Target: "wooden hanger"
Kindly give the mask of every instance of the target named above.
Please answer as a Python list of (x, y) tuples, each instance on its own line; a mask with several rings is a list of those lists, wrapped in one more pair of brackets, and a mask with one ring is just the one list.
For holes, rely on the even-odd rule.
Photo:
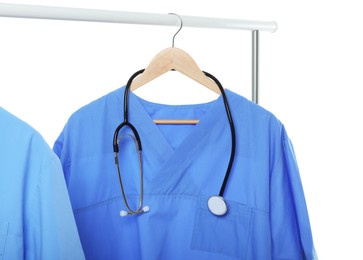
[(185, 75), (201, 84), (206, 87), (210, 89), (219, 95), (221, 94), (217, 84), (203, 73), (198, 66), (191, 56), (184, 51), (178, 48), (172, 47), (165, 49), (156, 55), (151, 61), (145, 70), (141, 75), (134, 79), (131, 85), (130, 89), (135, 90), (145, 84), (167, 72), (174, 70), (179, 72)]
[[(200, 69), (196, 63), (191, 56), (184, 51), (178, 48), (171, 47), (166, 49), (165, 49), (156, 55), (151, 61), (145, 70), (141, 75), (134, 79), (130, 87), (130, 90), (135, 90), (140, 87), (165, 73), (174, 70), (179, 72), (185, 75), (194, 80), (213, 91), (219, 95), (221, 94), (218, 85), (211, 79), (206, 76)], [(160, 120), (154, 120), (154, 123), (159, 124), (196, 124), (200, 121), (195, 119), (187, 120)]]
[[(196, 63), (191, 56), (184, 51), (178, 48), (174, 48), (174, 41), (175, 37), (179, 32), (182, 29), (183, 23), (182, 19), (179, 15), (172, 13), (169, 14), (176, 15), (180, 20), (180, 27), (173, 37), (172, 46), (171, 48), (167, 48), (157, 54), (151, 61), (145, 70), (141, 75), (134, 79), (130, 86), (130, 90), (135, 90), (145, 84), (160, 76), (165, 73), (169, 71), (177, 71), (185, 75), (194, 80), (213, 91), (219, 95), (221, 94), (220, 90), (217, 84), (211, 79), (206, 76), (200, 69)], [(199, 120), (154, 120), (154, 123), (159, 124), (195, 124), (199, 122)]]

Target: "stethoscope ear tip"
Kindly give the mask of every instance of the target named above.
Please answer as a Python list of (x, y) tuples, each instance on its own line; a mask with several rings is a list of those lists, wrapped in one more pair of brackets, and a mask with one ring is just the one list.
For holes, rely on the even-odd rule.
[(126, 211), (122, 210), (120, 212), (120, 216), (123, 217), (127, 216), (128, 214)]
[(121, 210), (120, 212), (120, 216), (123, 217), (130, 215), (136, 215), (142, 213), (146, 213), (150, 211), (150, 207), (148, 206), (144, 206), (140, 211), (140, 209), (135, 212), (130, 211), (128, 212), (124, 210)]

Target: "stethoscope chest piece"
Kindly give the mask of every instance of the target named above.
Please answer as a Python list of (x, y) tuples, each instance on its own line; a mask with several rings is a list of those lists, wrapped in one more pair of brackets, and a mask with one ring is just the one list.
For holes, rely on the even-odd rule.
[(227, 205), (225, 201), (221, 196), (215, 195), (213, 196), (211, 196), (208, 200), (208, 208), (212, 214), (213, 214), (217, 216), (222, 216), (226, 214), (227, 210)]

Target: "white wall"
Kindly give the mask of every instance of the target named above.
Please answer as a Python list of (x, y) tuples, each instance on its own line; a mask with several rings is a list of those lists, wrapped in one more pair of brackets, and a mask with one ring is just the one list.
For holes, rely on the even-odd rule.
[[(362, 182), (359, 176), (363, 174), (362, 157), (363, 138), (362, 115), (363, 107), (362, 96), (363, 40), (361, 29), (363, 22), (359, 1), (283, 1), (256, 0), (252, 1), (160, 1), (104, 1), (17, 1), (6, 0), (7, 3), (33, 4), (145, 12), (164, 13), (174, 12), (183, 15), (190, 15), (257, 20), (277, 20), (279, 27), (276, 33), (260, 33), (260, 105), (274, 113), (285, 125), (294, 144), (309, 210), (315, 243), (320, 259), (363, 259), (361, 247), (363, 230), (362, 200), (363, 196)], [(163, 49), (171, 45), (171, 38), (177, 28), (152, 26), (0, 18), (0, 105), (35, 127), (45, 138), (51, 146), (72, 112), (91, 101), (125, 84), (133, 72), (146, 66), (153, 56)], [(249, 98), (251, 94), (251, 32), (184, 28), (176, 38), (176, 45), (190, 54), (202, 69), (213, 73), (224, 86)], [(179, 99), (167, 98), (159, 93), (139, 93), (150, 100), (173, 103), (202, 101), (210, 96), (198, 97), (192, 100), (186, 94), (188, 89), (179, 82), (179, 87), (167, 88), (178, 92)], [(177, 81), (169, 75), (157, 80), (164, 85)]]

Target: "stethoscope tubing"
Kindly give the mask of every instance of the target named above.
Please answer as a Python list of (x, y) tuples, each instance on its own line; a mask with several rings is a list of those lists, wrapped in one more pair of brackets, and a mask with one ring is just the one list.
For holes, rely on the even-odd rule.
[[(128, 112), (129, 97), (130, 87), (135, 77), (144, 72), (145, 69), (141, 69), (133, 74), (129, 79), (125, 88), (124, 97), (124, 108), (123, 106), (124, 121), (116, 128), (113, 139), (113, 148), (115, 155), (115, 162), (117, 166), (119, 178), (120, 183), (122, 192), (126, 205), (129, 210), (129, 214), (137, 214), (142, 211), (140, 209), (142, 205), (142, 198), (141, 203), (136, 211), (133, 211), (129, 208), (124, 191), (119, 170), (118, 154), (119, 150), (118, 141), (118, 136), (120, 131), (124, 126), (128, 126), (132, 131), (134, 135), (137, 146), (138, 151), (140, 156), (142, 149), (141, 140), (137, 130), (128, 120)], [(230, 157), (225, 175), (219, 192), (219, 196), (223, 201), (223, 196), (232, 168), (234, 160), (236, 147), (236, 143), (235, 128), (228, 101), (223, 87), (216, 77), (211, 74), (207, 72), (203, 71), (205, 75), (213, 80), (217, 85), (221, 93), (223, 100), (228, 120), (230, 126), (231, 136), (231, 148)], [(142, 168), (141, 170), (141, 179), (142, 177)], [(139, 180), (141, 181), (141, 188), (143, 180)], [(140, 194), (142, 197), (142, 190)]]
[(235, 129), (234, 124), (229, 105), (228, 100), (222, 85), (221, 84), (218, 79), (211, 74), (207, 72), (203, 71), (204, 74), (208, 77), (215, 81), (217, 85), (221, 92), (225, 106), (225, 108), (230, 127), (231, 135), (231, 141), (232, 139), (231, 146), (231, 152), (229, 161), (227, 169), (219, 194), (220, 197), (223, 197), (224, 192), (228, 181), (233, 164), (235, 155), (236, 143)]

